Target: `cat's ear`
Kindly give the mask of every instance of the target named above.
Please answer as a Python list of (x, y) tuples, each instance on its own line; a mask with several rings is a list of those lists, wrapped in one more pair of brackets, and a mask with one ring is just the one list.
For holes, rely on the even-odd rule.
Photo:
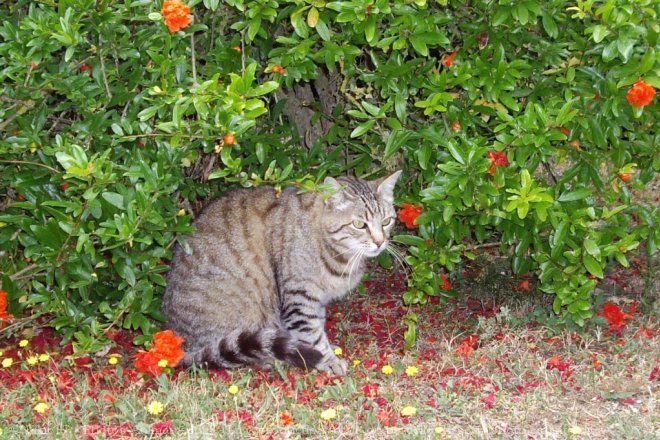
[(384, 201), (389, 204), (393, 203), (394, 196), (393, 194), (395, 185), (402, 172), (400, 169), (388, 177), (385, 178), (381, 181), (378, 184), (376, 192), (382, 199)]
[(349, 207), (352, 197), (344, 191), (343, 187), (337, 180), (332, 177), (327, 176), (324, 180), (324, 185), (328, 186), (333, 194), (331, 197), (326, 200), (326, 205), (331, 208), (337, 210), (343, 210)]

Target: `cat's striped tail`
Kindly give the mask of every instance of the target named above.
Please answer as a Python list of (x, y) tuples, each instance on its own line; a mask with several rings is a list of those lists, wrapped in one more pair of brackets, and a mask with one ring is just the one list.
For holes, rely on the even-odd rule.
[(290, 363), (300, 368), (310, 370), (316, 367), (323, 358), (322, 353), (306, 343), (293, 339), (285, 330), (273, 328), (265, 328), (254, 331), (236, 330), (216, 339), (205, 347), (187, 352), (183, 362), (184, 365), (197, 364), (207, 364), (220, 368), (232, 368), (244, 365), (257, 365), (268, 368), (275, 359)]

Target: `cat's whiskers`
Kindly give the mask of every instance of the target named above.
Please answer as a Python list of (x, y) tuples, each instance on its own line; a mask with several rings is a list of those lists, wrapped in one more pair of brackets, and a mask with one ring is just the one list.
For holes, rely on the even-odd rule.
[(407, 281), (410, 274), (410, 270), (404, 258), (402, 253), (397, 246), (390, 242), (389, 241), (386, 247), (386, 251), (390, 253), (398, 264), (403, 270)]
[(357, 252), (351, 256), (349, 260), (343, 270), (341, 276), (343, 277), (348, 268), (348, 275), (347, 279), (349, 287), (351, 284), (351, 278), (353, 274), (354, 270), (360, 263), (367, 249), (366, 245), (362, 244), (361, 245)]

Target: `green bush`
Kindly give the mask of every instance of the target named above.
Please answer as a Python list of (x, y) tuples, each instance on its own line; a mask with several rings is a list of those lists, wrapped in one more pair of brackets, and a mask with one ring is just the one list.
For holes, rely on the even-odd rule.
[[(510, 250), (514, 273), (536, 272), (542, 290), (555, 295), (554, 310), (565, 322), (581, 324), (592, 315), (592, 291), (610, 259), (627, 266), (625, 254), (645, 239), (648, 254), (656, 253), (658, 209), (640, 203), (635, 194), (654, 178), (660, 165), (655, 128), (658, 104), (633, 108), (625, 95), (638, 79), (659, 88), (657, 4), (648, 1), (428, 1), (216, 0), (190, 1), (193, 24), (174, 34), (164, 24), (159, 1), (62, 0), (57, 3), (16, 0), (0, 4), (4, 21), (0, 27), (0, 179), (3, 196), (0, 230), (2, 288), (9, 293), (10, 311), (18, 316), (27, 307), (34, 317), (43, 315), (81, 351), (97, 350), (107, 342), (105, 332), (114, 326), (152, 332), (161, 317), (159, 306), (172, 245), (190, 230), (191, 213), (208, 199), (235, 185), (295, 184), (309, 191), (326, 175), (349, 171), (372, 176), (403, 167), (406, 176), (399, 188), (400, 200), (422, 205), (418, 235), (399, 235), (396, 240), (409, 246), (407, 259), (413, 270), (404, 299), (409, 304), (425, 303), (429, 296), (447, 296), (437, 272), (444, 266), (450, 271), (480, 243), (501, 242), (502, 251)], [(327, 128), (312, 140), (287, 109), (290, 93), (320, 77), (332, 77), (330, 92), (300, 102), (313, 114), (309, 126)], [(632, 174), (627, 185), (617, 175)], [(336, 105), (323, 109), (334, 96)]]

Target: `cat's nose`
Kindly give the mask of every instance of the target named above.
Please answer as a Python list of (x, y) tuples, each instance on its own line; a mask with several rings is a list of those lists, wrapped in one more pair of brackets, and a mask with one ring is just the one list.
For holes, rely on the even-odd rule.
[(377, 233), (372, 233), (372, 239), (375, 245), (376, 244), (379, 248), (386, 240), (386, 239), (383, 233), (381, 232)]

